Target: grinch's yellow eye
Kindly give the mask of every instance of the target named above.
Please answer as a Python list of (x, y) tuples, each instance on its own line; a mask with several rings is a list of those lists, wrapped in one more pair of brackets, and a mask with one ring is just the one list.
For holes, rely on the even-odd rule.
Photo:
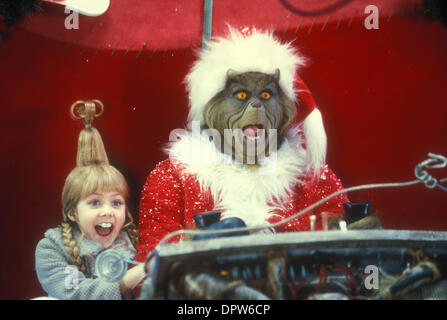
[(240, 92), (237, 92), (235, 96), (239, 99), (241, 100), (245, 100), (247, 97), (247, 93), (243, 91), (238, 91)]
[(270, 99), (271, 95), (269, 92), (265, 91), (261, 93), (260, 96), (262, 99), (266, 100)]

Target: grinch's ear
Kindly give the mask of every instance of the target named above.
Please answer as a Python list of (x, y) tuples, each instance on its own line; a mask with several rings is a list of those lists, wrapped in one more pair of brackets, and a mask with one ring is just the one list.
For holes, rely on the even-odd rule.
[(275, 71), (274, 75), (273, 76), (275, 81), (278, 82), (279, 82), (280, 78), (280, 69), (277, 68)]

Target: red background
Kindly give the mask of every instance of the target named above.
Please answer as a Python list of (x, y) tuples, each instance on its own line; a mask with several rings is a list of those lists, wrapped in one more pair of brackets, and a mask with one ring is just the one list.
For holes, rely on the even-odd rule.
[[(194, 59), (192, 49), (200, 46), (202, 4), (194, 0), (190, 8), (183, 4), (184, 18), (193, 21), (188, 32), (183, 25), (160, 28), (160, 32), (150, 32), (162, 19), (147, 22), (146, 36), (152, 37), (144, 51), (139, 52), (143, 38), (138, 28), (132, 29), (132, 17), (121, 23), (128, 36), (119, 46), (112, 27), (97, 31), (100, 41), (83, 42), (82, 25), (99, 21), (105, 26), (118, 5), (114, 1), (105, 17), (81, 19), (80, 39), (71, 42), (69, 30), (54, 37), (39, 17), (34, 25), (29, 20), (6, 31), (0, 45), (1, 170), (0, 190), (2, 199), (1, 216), (1, 299), (26, 299), (43, 295), (34, 270), (34, 251), (45, 230), (61, 222), (61, 192), (65, 178), (75, 164), (76, 143), (82, 124), (69, 118), (69, 107), (75, 100), (98, 98), (105, 104), (105, 114), (94, 123), (102, 135), (110, 160), (128, 179), (132, 191), (131, 210), (137, 218), (139, 193), (146, 177), (156, 163), (165, 157), (161, 150), (172, 129), (184, 127), (188, 102), (183, 80)], [(380, 30), (365, 30), (363, 11), (353, 15), (345, 7), (342, 21), (334, 14), (319, 17), (312, 25), (312, 18), (301, 19), (278, 4), (272, 5), (251, 19), (250, 11), (257, 0), (236, 7), (215, 0), (213, 34), (222, 35), (226, 21), (238, 27), (245, 25), (273, 28), (279, 38), (294, 41), (302, 54), (309, 58), (309, 64), (299, 72), (312, 91), (323, 115), (328, 136), (328, 164), (340, 177), (346, 187), (369, 183), (410, 181), (414, 179), (413, 168), (427, 157), (428, 152), (447, 155), (446, 135), (447, 123), (447, 30), (440, 23), (428, 21), (418, 12), (385, 6), (382, 1), (375, 1), (380, 9)], [(350, 194), (351, 201), (371, 201), (386, 228), (432, 230), (447, 230), (447, 194), (440, 189), (430, 190), (419, 184), (413, 187), (364, 191)], [(59, 24), (63, 25), (64, 13), (51, 8), (51, 17), (59, 17)], [(170, 10), (181, 2), (172, 0), (158, 10)], [(431, 172), (439, 178), (447, 176), (447, 169)], [(135, 40), (136, 45), (130, 51), (126, 49), (128, 38)], [(109, 35), (108, 45), (103, 45), (103, 34)], [(39, 32), (44, 26), (48, 32)]]

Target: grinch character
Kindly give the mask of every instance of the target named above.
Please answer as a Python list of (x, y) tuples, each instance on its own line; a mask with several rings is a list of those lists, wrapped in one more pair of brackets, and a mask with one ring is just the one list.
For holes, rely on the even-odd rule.
[(322, 212), (329, 217), (340, 217), (343, 213), (342, 203), (350, 202), (344, 194), (333, 198), (314, 210), (276, 228), (267, 228), (272, 224), (289, 217), (319, 200), (343, 188), (340, 180), (325, 163), (326, 151), (326, 137), (321, 114), (317, 108), (310, 92), (297, 74), (298, 67), (304, 64), (304, 60), (289, 43), (281, 43), (272, 33), (253, 30), (245, 34), (230, 28), (228, 36), (208, 42), (186, 78), (190, 107), (187, 130), (181, 130), (166, 148), (168, 159), (160, 162), (147, 178), (141, 194), (139, 218), (139, 240), (137, 260), (144, 261), (148, 254), (168, 233), (178, 230), (195, 228), (193, 217), (200, 213), (215, 210), (222, 212), (222, 218), (238, 217), (248, 226), (265, 226), (268, 232), (306, 231), (310, 229), (310, 216), (316, 216), (316, 228), (322, 228)]

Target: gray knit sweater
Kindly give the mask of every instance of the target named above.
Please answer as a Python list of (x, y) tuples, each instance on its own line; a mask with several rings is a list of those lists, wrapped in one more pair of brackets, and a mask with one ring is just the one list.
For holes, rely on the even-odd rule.
[(73, 235), (79, 245), (80, 239), (80, 253), (90, 274), (94, 277), (89, 279), (81, 272), (77, 272), (77, 268), (71, 264), (68, 254), (62, 242), (61, 227), (46, 230), (45, 237), (39, 241), (35, 252), (36, 264), (36, 270), (39, 282), (50, 297), (66, 300), (82, 300), (86, 299), (95, 300), (121, 300), (120, 286), (118, 281), (111, 283), (97, 277), (95, 270), (95, 261), (97, 256), (105, 250), (112, 249), (119, 251), (121, 255), (128, 259), (133, 259), (136, 255), (136, 251), (131, 242), (126, 232), (122, 231), (120, 235), (108, 249), (104, 249), (100, 243), (81, 237), (79, 229), (73, 228)]

